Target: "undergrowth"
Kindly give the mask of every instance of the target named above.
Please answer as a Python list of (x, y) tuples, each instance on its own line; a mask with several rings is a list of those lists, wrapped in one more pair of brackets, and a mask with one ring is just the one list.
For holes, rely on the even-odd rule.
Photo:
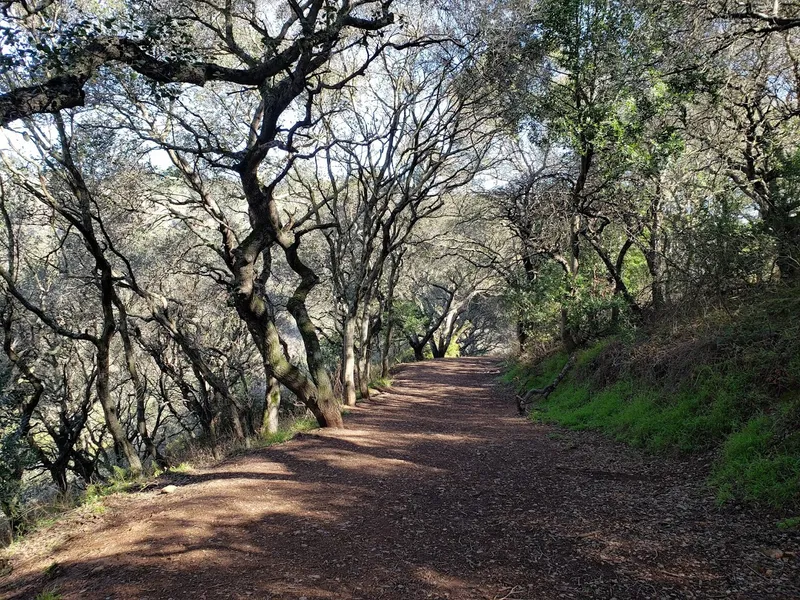
[(49, 501), (36, 504), (27, 513), (22, 515), (21, 523), (16, 530), (11, 550), (18, 541), (31, 533), (54, 525), (69, 512), (76, 509), (93, 514), (103, 514), (106, 509), (103, 501), (112, 494), (137, 492), (153, 486), (160, 477), (189, 472), (195, 468), (210, 466), (232, 456), (286, 442), (292, 439), (299, 433), (315, 429), (319, 426), (314, 418), (300, 417), (289, 420), (282, 425), (277, 432), (270, 434), (265, 433), (250, 440), (247, 446), (239, 444), (229, 444), (221, 455), (214, 459), (210, 451), (201, 444), (183, 448), (180, 454), (168, 457), (176, 464), (163, 468), (155, 467), (145, 474), (136, 476), (119, 467), (114, 467), (113, 472), (106, 480), (91, 484), (85, 489), (58, 495)]
[(280, 428), (277, 432), (269, 434), (264, 434), (255, 440), (253, 447), (258, 448), (264, 448), (276, 444), (283, 443), (293, 438), (299, 433), (311, 430), (318, 428), (318, 422), (313, 418), (307, 417), (303, 417), (294, 420)]
[(375, 388), (375, 389), (391, 387), (392, 385), (392, 381), (391, 377), (379, 377), (374, 379), (368, 384), (370, 388)]
[[(576, 366), (547, 399), (534, 405), (529, 414), (532, 420), (561, 424), (572, 429), (597, 429), (619, 440), (653, 452), (691, 453), (713, 451), (717, 457), (709, 480), (722, 503), (734, 499), (790, 510), (800, 508), (800, 295), (792, 292), (745, 304), (735, 311), (722, 309), (698, 318), (641, 333), (634, 339), (607, 338), (578, 353)], [(509, 365), (503, 379), (521, 391), (543, 387), (553, 381), (569, 357), (564, 352), (552, 354), (533, 366), (518, 361)]]

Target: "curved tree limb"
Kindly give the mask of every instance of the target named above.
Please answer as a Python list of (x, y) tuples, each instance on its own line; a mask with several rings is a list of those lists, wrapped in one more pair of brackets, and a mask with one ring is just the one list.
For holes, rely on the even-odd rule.
[(524, 396), (516, 395), (516, 399), (519, 412), (523, 416), (527, 406), (533, 403), (534, 399), (539, 396), (546, 400), (568, 373), (574, 365), (576, 361), (576, 355), (572, 354), (569, 358), (567, 362), (553, 381), (548, 385), (543, 388), (535, 388), (528, 391)]
[[(223, 66), (212, 62), (189, 62), (164, 60), (151, 56), (137, 41), (126, 37), (102, 36), (93, 40), (76, 53), (79, 57), (64, 73), (33, 85), (16, 88), (0, 95), (0, 126), (4, 126), (17, 119), (43, 113), (54, 113), (62, 109), (83, 106), (85, 101), (84, 86), (101, 66), (111, 63), (121, 63), (157, 83), (181, 83), (203, 86), (210, 81), (219, 81), (254, 87), (261, 86), (271, 78), (285, 72), (310, 49), (321, 45), (323, 49), (334, 44), (345, 27), (365, 31), (378, 31), (394, 22), (394, 14), (388, 11), (390, 2), (382, 2), (380, 13), (371, 19), (360, 18), (350, 14), (350, 3), (345, 3), (340, 9), (336, 19), (322, 29), (307, 32), (290, 42), (283, 50), (255, 65), (240, 68)], [(314, 0), (313, 5), (322, 5), (321, 0)], [(282, 43), (286, 39), (273, 40)]]

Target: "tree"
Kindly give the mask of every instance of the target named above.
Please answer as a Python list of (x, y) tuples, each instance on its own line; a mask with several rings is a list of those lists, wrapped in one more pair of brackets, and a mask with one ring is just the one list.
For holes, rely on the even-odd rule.
[[(361, 395), (367, 399), (372, 340), (383, 310), (379, 285), (388, 259), (398, 256), (413, 239), (413, 232), (444, 207), (449, 195), (468, 184), (486, 164), (492, 133), (486, 92), (464, 81), (464, 65), (441, 44), (431, 51), (423, 50), (383, 54), (380, 71), (374, 71), (371, 85), (347, 101), (348, 112), (343, 120), (341, 112), (326, 127), (330, 144), (317, 168), (315, 190), (307, 183), (307, 194), (318, 209), (317, 224), (328, 242), (330, 278), (340, 311), (343, 340), (343, 380), (346, 404), (355, 404), (355, 374), (358, 370)], [(393, 283), (389, 282), (387, 296), (393, 296)], [(373, 314), (372, 303), (379, 309)]]
[[(298, 133), (311, 123), (314, 98), (327, 90), (341, 88), (362, 72), (390, 43), (377, 35), (394, 21), (389, 2), (332, 3), (316, 0), (301, 5), (291, 2), (280, 6), (276, 15), (284, 21), (274, 30), (257, 5), (211, 7), (205, 3), (181, 2), (167, 14), (158, 12), (156, 3), (138, 17), (122, 23), (88, 19), (68, 24), (62, 35), (43, 41), (43, 51), (29, 60), (48, 75), (33, 85), (18, 86), (0, 97), (0, 123), (42, 112), (53, 112), (84, 104), (86, 83), (104, 64), (121, 63), (157, 84), (212, 85), (209, 101), (220, 98), (216, 93), (243, 94), (248, 126), (242, 133), (210, 128), (210, 123), (183, 102), (187, 97), (200, 98), (191, 87), (154, 87), (156, 97), (164, 90), (173, 99), (170, 103), (168, 135), (156, 143), (178, 156), (197, 156), (199, 163), (183, 158), (184, 164), (200, 168), (220, 169), (237, 175), (249, 209), (249, 230), (227, 258), (233, 281), (231, 299), (262, 355), (268, 378), (275, 377), (309, 407), (321, 425), (340, 426), (342, 421), (322, 359), (319, 341), (305, 303), (319, 279), (298, 251), (306, 231), (282, 217), (275, 190), (291, 169), (287, 163), (269, 182), (262, 181), (262, 167), (269, 153), (293, 152)], [(287, 359), (263, 283), (269, 278), (269, 253), (279, 249), (300, 280), (288, 305), (304, 343), (308, 374)], [(325, 67), (345, 51), (361, 56), (359, 67), (338, 77)], [(281, 118), (291, 118), (290, 106), (301, 110), (293, 125), (285, 126)], [(50, 59), (49, 48), (71, 56), (68, 62)], [(177, 26), (191, 26), (189, 40), (175, 34)], [(16, 28), (24, 28), (24, 19), (13, 19)], [(35, 39), (42, 33), (39, 28), (28, 39)], [(217, 63), (206, 56), (226, 57)], [(202, 170), (184, 174), (199, 177)], [(161, 59), (154, 51), (164, 49)], [(188, 139), (188, 144), (173, 141)]]
[(736, 55), (730, 56), (723, 90), (727, 100), (719, 106), (726, 127), (722, 129), (708, 122), (705, 131), (707, 145), (715, 151), (737, 189), (753, 202), (760, 215), (764, 228), (776, 240), (776, 263), (782, 279), (793, 280), (800, 274), (800, 199), (793, 192), (790, 181), (797, 177), (797, 125), (800, 118), (800, 102), (795, 91), (797, 81), (790, 75), (797, 66), (787, 40), (771, 40), (745, 50), (734, 45)]

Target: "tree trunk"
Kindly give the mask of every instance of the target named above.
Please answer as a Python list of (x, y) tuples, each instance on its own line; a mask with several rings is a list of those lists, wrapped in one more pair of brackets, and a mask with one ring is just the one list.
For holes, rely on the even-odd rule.
[(69, 488), (67, 477), (67, 471), (66, 464), (58, 463), (51, 463), (48, 467), (52, 480), (61, 494), (66, 494)]
[[(237, 285), (233, 299), (237, 312), (247, 326), (273, 376), (297, 396), (313, 414), (321, 427), (343, 427), (341, 415), (328, 374), (324, 369), (319, 341), (305, 305), (305, 298), (315, 284), (313, 273), (298, 287), (286, 306), (295, 319), (305, 346), (310, 378), (289, 361), (272, 315), (268, 300), (257, 293), (255, 275), (255, 262), (265, 249), (260, 227), (255, 227), (253, 232), (236, 248), (236, 262), (234, 269)], [(287, 251), (287, 260), (298, 261), (295, 247), (292, 254)]]
[[(567, 300), (574, 298), (577, 292), (575, 285), (580, 265), (580, 215), (573, 215), (570, 220), (569, 255), (565, 266), (566, 274)], [(578, 345), (578, 332), (576, 327), (569, 322), (569, 315), (567, 306), (562, 303), (560, 327), (562, 342), (567, 352), (572, 352)], [(573, 200), (577, 205), (580, 201), (580, 192), (573, 192)]]
[(449, 311), (448, 312), (443, 324), (439, 328), (440, 334), (438, 344), (432, 348), (438, 347), (438, 352), (434, 351), (434, 358), (445, 358), (454, 339), (454, 337), (457, 320), (463, 312), (466, 301), (459, 306)]
[[(581, 252), (580, 239), (582, 228), (582, 219), (580, 211), (583, 201), (583, 192), (588, 178), (594, 155), (593, 139), (588, 135), (586, 129), (579, 132), (580, 152), (578, 175), (572, 186), (570, 196), (572, 213), (569, 219), (569, 253), (564, 265), (567, 279), (567, 300), (573, 299), (577, 294), (576, 283), (581, 262)], [(578, 345), (579, 332), (576, 326), (570, 324), (567, 306), (562, 303), (561, 311), (561, 336), (563, 345), (568, 352), (572, 352)], [(581, 99), (579, 86), (575, 86), (576, 103), (580, 106)]]
[(140, 474), (142, 470), (142, 463), (132, 444), (127, 437), (118, 417), (116, 405), (111, 397), (110, 390), (109, 373), (110, 357), (108, 340), (102, 338), (97, 345), (97, 376), (96, 387), (98, 398), (103, 411), (107, 427), (116, 447), (123, 455), (128, 464), (130, 471), (134, 474)]
[(524, 321), (522, 319), (518, 319), (516, 325), (516, 330), (517, 340), (519, 347), (520, 353), (524, 352), (526, 346), (528, 341), (529, 337), (525, 329), (526, 326)]
[(73, 471), (84, 480), (87, 484), (91, 481), (96, 469), (96, 463), (92, 460), (81, 450), (73, 450), (71, 453), (71, 457), (73, 464)]
[(381, 346), (381, 377), (384, 379), (388, 379), (390, 375), (390, 358), (391, 342), (394, 324), (390, 317), (384, 331), (383, 343)]
[(653, 311), (657, 314), (661, 312), (665, 304), (665, 299), (662, 280), (663, 276), (661, 249), (661, 210), (660, 205), (661, 187), (659, 183), (656, 188), (656, 192), (650, 208), (650, 237), (648, 247), (645, 251), (645, 258), (651, 278), (651, 289), (652, 305)]
[[(365, 365), (366, 380), (369, 382), (372, 380), (372, 361), (368, 360)], [(368, 349), (371, 353), (371, 344), (370, 342)]]
[(562, 306), (561, 311), (561, 319), (560, 326), (562, 342), (566, 351), (571, 353), (577, 348), (578, 344), (573, 327), (568, 323), (568, 312), (566, 308)]
[(273, 369), (274, 376), (298, 397), (314, 415), (321, 427), (342, 427), (343, 423), (339, 406), (329, 381), (320, 383), (316, 385), (305, 376), (293, 365), (286, 358), (277, 329), (271, 320), (266, 320), (262, 334), (261, 341), (264, 345), (264, 350), (268, 353), (269, 363)]
[(279, 426), (279, 410), (281, 397), (279, 382), (274, 377), (270, 377), (267, 383), (267, 387), (265, 395), (265, 407), (262, 427), (262, 431), (268, 434), (274, 434), (278, 432)]
[(392, 336), (395, 323), (393, 311), (395, 288), (399, 275), (402, 258), (402, 253), (400, 257), (393, 256), (391, 260), (391, 265), (388, 280), (388, 288), (386, 297), (385, 312), (385, 324), (383, 340), (383, 344), (381, 350), (381, 377), (387, 380), (390, 374), (390, 356)]
[(369, 351), (369, 341), (371, 334), (370, 320), (368, 311), (365, 304), (365, 309), (362, 318), (361, 330), (358, 361), (358, 374), (359, 390), (363, 400), (370, 400), (369, 381), (369, 371), (368, 364), (370, 360)]
[(332, 390), (328, 390), (326, 395), (323, 395), (313, 398), (313, 402), (305, 402), (321, 427), (328, 427), (339, 428), (343, 427), (342, 417), (338, 402), (332, 392)]
[(344, 401), (347, 406), (355, 406), (356, 402), (355, 367), (355, 336), (356, 322), (354, 317), (348, 315), (345, 318), (343, 329), (343, 359), (342, 374), (344, 394)]
[[(619, 251), (614, 267), (615, 271), (612, 275), (615, 285), (614, 292), (615, 296), (623, 296), (631, 309), (635, 313), (639, 313), (639, 308), (630, 294), (623, 280), (623, 273), (626, 254), (633, 244), (633, 240), (627, 239)], [(611, 320), (612, 326), (615, 330), (619, 326), (620, 314), (619, 306), (615, 304), (612, 309), (612, 316)]]
[(137, 432), (145, 447), (147, 455), (152, 461), (162, 466), (166, 464), (165, 458), (161, 455), (148, 430), (146, 410), (147, 390), (139, 374), (134, 351), (127, 324), (127, 310), (121, 300), (117, 297), (115, 301), (119, 314), (119, 329), (123, 344), (126, 366), (134, 388), (136, 403), (136, 410)]
[[(249, 442), (245, 433), (245, 429), (244, 429), (239, 411), (234, 404), (228, 404), (229, 412), (230, 426), (233, 436), (236, 441), (244, 441), (249, 448)], [(222, 403), (218, 400), (218, 404)]]

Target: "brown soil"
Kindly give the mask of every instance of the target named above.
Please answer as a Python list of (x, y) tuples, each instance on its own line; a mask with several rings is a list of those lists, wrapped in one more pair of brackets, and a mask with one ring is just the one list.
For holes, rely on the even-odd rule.
[(13, 562), (14, 572), (0, 581), (0, 597), (31, 598), (44, 589), (57, 589), (63, 598), (258, 598), (467, 599), (510, 600), (564, 598), (800, 598), (800, 535), (777, 531), (773, 517), (736, 507), (718, 508), (703, 483), (703, 464), (647, 456), (594, 435), (532, 425), (516, 415), (514, 402), (494, 380), (499, 364), (482, 358), (413, 364), (401, 370), (391, 391), (350, 413), (345, 430), (317, 432), (183, 477), (175, 494), (148, 492), (111, 498), (107, 514), (75, 516), (25, 542)]

